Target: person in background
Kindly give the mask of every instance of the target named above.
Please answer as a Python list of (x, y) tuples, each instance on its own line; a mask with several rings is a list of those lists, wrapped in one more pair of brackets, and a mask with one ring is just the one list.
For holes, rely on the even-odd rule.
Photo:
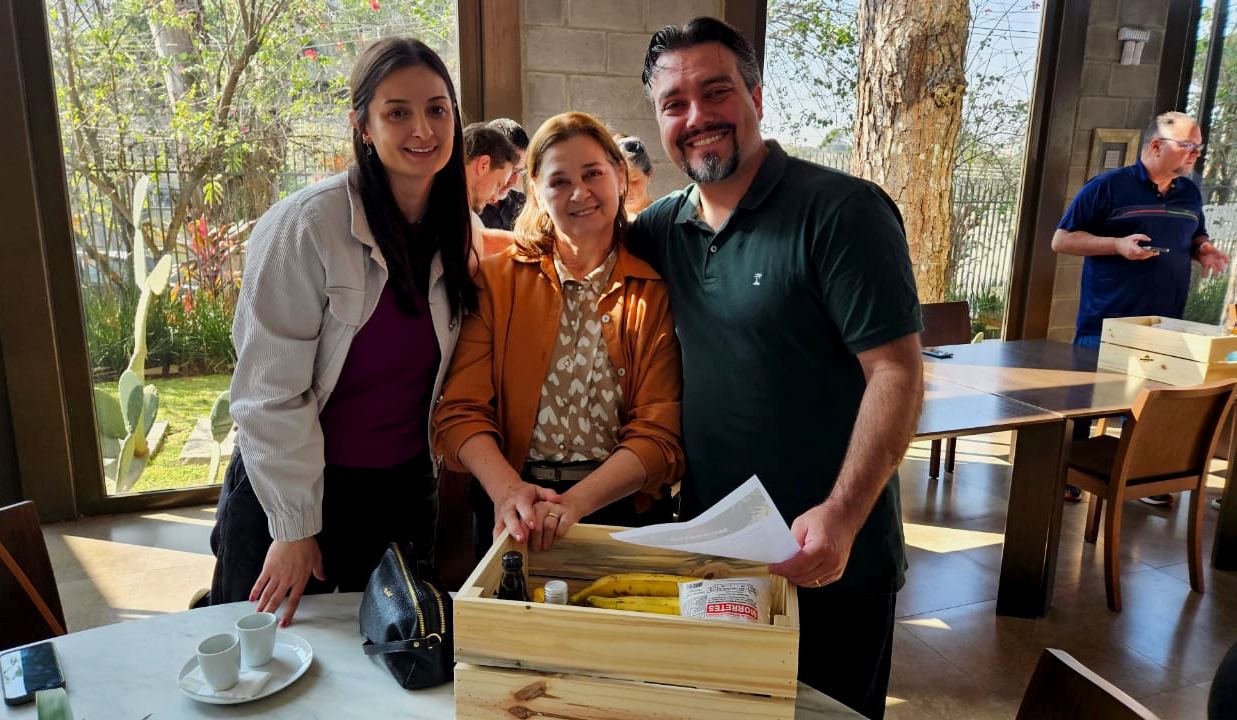
[(619, 133), (614, 136), (627, 161), (628, 190), (625, 202), (625, 208), (629, 221), (633, 221), (640, 211), (651, 205), (653, 201), (647, 192), (653, 169), (645, 145), (639, 138)]
[[(1146, 129), (1140, 155), (1133, 165), (1111, 170), (1088, 181), (1072, 201), (1051, 240), (1054, 252), (1084, 257), (1074, 345), (1099, 348), (1103, 318), (1155, 315), (1181, 319), (1189, 292), (1192, 260), (1198, 262), (1205, 276), (1223, 273), (1230, 259), (1210, 242), (1205, 225), (1200, 189), (1189, 176), (1203, 148), (1201, 132), (1193, 119), (1181, 112), (1167, 112), (1157, 116)], [(1167, 507), (1174, 501), (1171, 493), (1141, 498), (1144, 503)], [(1074, 440), (1089, 436), (1090, 422), (1076, 422)], [(1067, 485), (1065, 499), (1074, 503), (1081, 500), (1081, 490)]]
[(529, 139), (524, 129), (515, 121), (509, 118), (499, 118), (489, 122), (489, 126), (502, 132), (516, 150), (516, 160), (511, 174), (505, 185), (499, 191), (497, 201), (487, 204), (480, 214), (482, 222), (487, 228), (509, 231), (513, 230), (515, 221), (525, 202), (525, 194), (515, 186), (522, 186), (522, 181), (526, 171), (526, 156), (529, 143)]
[(509, 142), (504, 134), (485, 123), (472, 123), (464, 128), (466, 173), (470, 206), (480, 224), (480, 214), (489, 203), (495, 201), (509, 180), (518, 157), (517, 149)]
[(253, 229), (233, 329), (237, 360), (231, 387), (231, 411), (240, 430), (221, 493), (210, 545), (217, 559), (210, 595), (211, 604), (256, 600), (258, 611), (276, 611), (286, 600), (280, 624), (291, 622), (303, 593), (362, 590), (390, 541), (410, 542), (418, 559), (432, 561), (437, 517), (437, 484), (430, 455), (429, 418), (453, 352), (462, 317), (478, 306), (463, 141), (455, 87), (441, 58), (420, 41), (390, 38), (375, 42), (360, 55), (350, 77), (354, 162), (348, 171), (302, 190), (271, 206)]
[(567, 112), (547, 120), (530, 141), (528, 199), (516, 225), (517, 241), (504, 252), (481, 261), (479, 311), (465, 320), (456, 354), (434, 418), (434, 448), (448, 469), (474, 475), (469, 495), (474, 511), (474, 543), (479, 558), (503, 528), (533, 549), (547, 549), (577, 521), (633, 527), (672, 519), (669, 489), (684, 469), (680, 432), (681, 362), (665, 285), (648, 264), (630, 254), (624, 245), (628, 223), (622, 204), (626, 178), (622, 154), (602, 125), (588, 114)]
[(906, 566), (897, 468), (912, 436), (923, 397), (919, 302), (901, 218), (892, 200), (875, 184), (788, 156), (776, 142), (762, 140), (759, 127), (763, 97), (759, 62), (750, 41), (727, 23), (708, 17), (656, 31), (645, 56), (643, 82), (652, 102), (666, 156), (694, 182), (642, 211), (632, 227), (633, 252), (645, 252), (666, 279), (683, 356), (683, 431), (689, 471), (682, 484), (683, 518), (695, 517), (755, 474), (763, 482), (802, 550), (768, 569), (797, 584), (800, 610), (799, 679), (872, 718), (883, 717), (893, 647), (894, 607)]

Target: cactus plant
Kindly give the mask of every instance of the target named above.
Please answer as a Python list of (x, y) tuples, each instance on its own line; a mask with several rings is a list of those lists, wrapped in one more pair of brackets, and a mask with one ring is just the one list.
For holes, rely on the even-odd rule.
[(234, 422), (230, 414), (230, 391), (222, 391), (213, 404), (209, 418), (212, 437), (214, 441), (209, 468), (208, 484), (214, 484), (218, 477), (219, 468), (221, 463), (221, 444), (231, 430)]
[[(135, 229), (132, 250), (134, 280), (140, 294), (134, 317), (134, 350), (127, 370), (121, 374), (118, 383), (118, 400), (108, 397), (115, 405), (101, 398), (102, 393), (96, 393), (96, 414), (105, 458), (112, 446), (108, 439), (114, 439), (116, 447), (115, 459), (105, 477), (114, 493), (128, 492), (140, 476), (150, 455), (147, 438), (158, 410), (158, 393), (154, 385), (144, 385), (147, 352), (146, 333), (147, 319), (153, 297), (162, 293), (168, 288), (172, 257), (165, 254), (148, 274), (146, 269), (147, 255), (141, 228), (141, 219), (148, 187), (148, 178), (140, 177), (134, 189), (132, 215)], [(123, 435), (115, 435), (122, 430), (116, 422), (115, 409), (119, 409), (123, 426)]]

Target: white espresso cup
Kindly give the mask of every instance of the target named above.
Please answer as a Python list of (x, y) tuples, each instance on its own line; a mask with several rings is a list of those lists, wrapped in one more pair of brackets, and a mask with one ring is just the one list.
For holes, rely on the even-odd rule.
[(271, 660), (276, 637), (277, 619), (275, 614), (268, 612), (261, 612), (247, 615), (239, 619), (234, 626), (239, 640), (242, 663), (249, 667), (257, 667), (265, 664)]
[(241, 658), (241, 651), (236, 635), (226, 633), (214, 635), (200, 642), (197, 651), (197, 656), (200, 668), (208, 684), (217, 691), (227, 690), (238, 683)]

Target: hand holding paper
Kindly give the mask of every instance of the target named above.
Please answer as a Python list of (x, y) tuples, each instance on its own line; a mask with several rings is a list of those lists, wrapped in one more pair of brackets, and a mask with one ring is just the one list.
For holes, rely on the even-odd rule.
[(800, 547), (759, 479), (753, 476), (697, 518), (684, 523), (667, 523), (612, 533), (614, 539), (639, 545), (766, 563), (780, 563), (793, 557), (800, 551)]
[(795, 519), (791, 529), (794, 539), (802, 546), (802, 550), (784, 562), (780, 562), (769, 567), (771, 573), (783, 576), (796, 585), (803, 587), (822, 587), (839, 579), (846, 568), (854, 540), (854, 533), (846, 531), (844, 523), (829, 520), (829, 508), (823, 504), (814, 507)]

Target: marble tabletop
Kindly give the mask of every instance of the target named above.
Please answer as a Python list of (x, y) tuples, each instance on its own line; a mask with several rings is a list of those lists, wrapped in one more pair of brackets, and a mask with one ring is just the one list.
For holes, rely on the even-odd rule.
[[(182, 665), (193, 656), (198, 641), (212, 634), (230, 631), (235, 620), (253, 609), (250, 603), (230, 604), (124, 622), (70, 634), (53, 640), (75, 716), (79, 720), (162, 720), (172, 718), (233, 718), (260, 717), (275, 720), (314, 720), (318, 718), (401, 718), (409, 720), (447, 720), (455, 716), (452, 685), (417, 691), (403, 691), (377, 661), (363, 654), (357, 624), (360, 593), (305, 596), (289, 631), (306, 639), (313, 648), (313, 660), (305, 675), (284, 690), (263, 699), (235, 705), (213, 705), (197, 702), (180, 691), (177, 682)], [(799, 685), (796, 720), (855, 720), (859, 715), (813, 689)], [(36, 718), (34, 705), (0, 708), (0, 718)]]

